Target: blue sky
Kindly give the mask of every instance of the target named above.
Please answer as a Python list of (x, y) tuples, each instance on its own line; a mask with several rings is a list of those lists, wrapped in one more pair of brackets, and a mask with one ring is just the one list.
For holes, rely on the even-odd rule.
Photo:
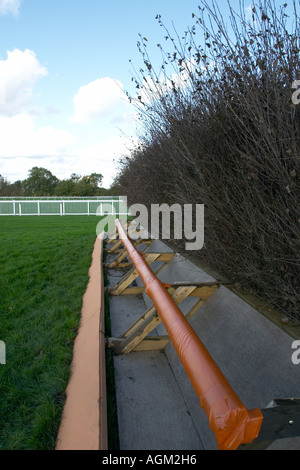
[[(189, 0), (0, 0), (0, 173), (10, 181), (26, 178), (29, 170), (34, 166), (43, 166), (60, 178), (68, 178), (73, 172), (83, 175), (98, 171), (104, 175), (104, 186), (109, 187), (116, 172), (115, 160), (126, 152), (135, 133), (134, 109), (126, 100), (122, 90), (132, 91), (130, 59), (137, 69), (142, 65), (141, 58), (136, 46), (140, 33), (148, 39), (153, 59), (158, 61), (159, 53), (156, 44), (163, 41), (163, 32), (154, 16), (160, 14), (164, 23), (171, 28), (172, 20), (180, 34), (193, 24), (192, 13), (197, 11), (198, 1)], [(238, 0), (233, 0), (233, 5), (238, 4)]]

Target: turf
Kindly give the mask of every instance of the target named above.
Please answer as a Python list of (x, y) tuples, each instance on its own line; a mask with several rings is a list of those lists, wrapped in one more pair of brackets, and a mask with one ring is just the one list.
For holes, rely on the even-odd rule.
[(79, 325), (82, 300), (88, 281), (88, 274), (96, 233), (96, 225), (100, 218), (84, 216), (60, 216), (25, 217), (1, 217), (0, 222), (0, 340), (4, 341), (6, 346), (6, 365), (0, 365), (0, 449), (15, 450), (49, 450), (54, 449), (65, 397), (64, 392), (68, 382), (74, 341)]

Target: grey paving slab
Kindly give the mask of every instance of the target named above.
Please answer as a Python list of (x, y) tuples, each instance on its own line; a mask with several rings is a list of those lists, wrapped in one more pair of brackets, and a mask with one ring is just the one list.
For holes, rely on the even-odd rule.
[(199, 434), (190, 414), (189, 408), (175, 378), (166, 356), (163, 352), (134, 352), (128, 355), (117, 356), (114, 358), (120, 444), (122, 450), (199, 450), (204, 448)]

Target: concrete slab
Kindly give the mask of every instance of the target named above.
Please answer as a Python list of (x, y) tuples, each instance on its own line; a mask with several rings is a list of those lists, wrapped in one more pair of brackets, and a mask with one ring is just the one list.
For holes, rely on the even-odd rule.
[[(199, 405), (198, 399), (175, 352), (173, 345), (169, 344), (163, 352), (137, 352), (115, 357), (117, 397), (121, 449), (141, 449), (170, 450), (189, 449), (217, 449), (214, 435), (209, 428), (207, 417)], [(247, 303), (224, 286), (220, 286), (190, 320), (192, 326), (218, 365), (247, 408), (266, 407), (273, 398), (300, 397), (300, 365), (293, 364), (291, 358), (293, 351), (291, 346), (294, 339)], [(142, 298), (132, 300), (129, 296), (111, 297), (111, 308), (112, 334), (117, 336), (123, 329), (128, 327), (133, 318), (141, 315), (152, 303), (145, 293)], [(164, 282), (170, 283), (180, 281), (201, 282), (215, 279), (179, 254), (157, 275)], [(278, 440), (268, 449), (300, 449), (300, 437), (290, 439)], [(173, 251), (157, 239), (146, 251)], [(185, 315), (195, 299), (188, 299), (179, 306)], [(156, 328), (155, 334), (166, 334), (162, 324)], [(153, 264), (153, 270), (159, 269)], [(140, 283), (139, 277), (135, 282)]]
[(118, 356), (114, 358), (117, 399), (120, 445), (122, 450), (184, 450), (203, 449), (200, 436), (190, 414), (189, 408), (181, 391), (165, 354), (159, 351), (151, 352), (134, 352), (128, 355)]

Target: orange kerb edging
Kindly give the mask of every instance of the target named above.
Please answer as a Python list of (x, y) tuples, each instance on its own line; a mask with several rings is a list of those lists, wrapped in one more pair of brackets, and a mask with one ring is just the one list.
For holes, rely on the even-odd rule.
[(89, 271), (89, 282), (83, 299), (80, 328), (74, 344), (73, 358), (71, 368), (71, 376), (66, 391), (67, 396), (64, 408), (63, 415), (57, 439), (56, 450), (107, 450), (106, 390), (105, 351), (104, 324), (104, 294), (102, 268), (102, 237), (97, 237), (94, 247), (91, 267)]
[(264, 417), (260, 409), (247, 410), (228, 382), (178, 307), (171, 298), (164, 285), (154, 274), (144, 259), (129, 240), (120, 222), (116, 218), (116, 225), (121, 239), (146, 289), (147, 294), (153, 302), (157, 310), (189, 378), (200, 401), (200, 406), (204, 408), (208, 418), (210, 427), (214, 431), (219, 450), (233, 450), (238, 448), (240, 444), (250, 443), (257, 437)]

